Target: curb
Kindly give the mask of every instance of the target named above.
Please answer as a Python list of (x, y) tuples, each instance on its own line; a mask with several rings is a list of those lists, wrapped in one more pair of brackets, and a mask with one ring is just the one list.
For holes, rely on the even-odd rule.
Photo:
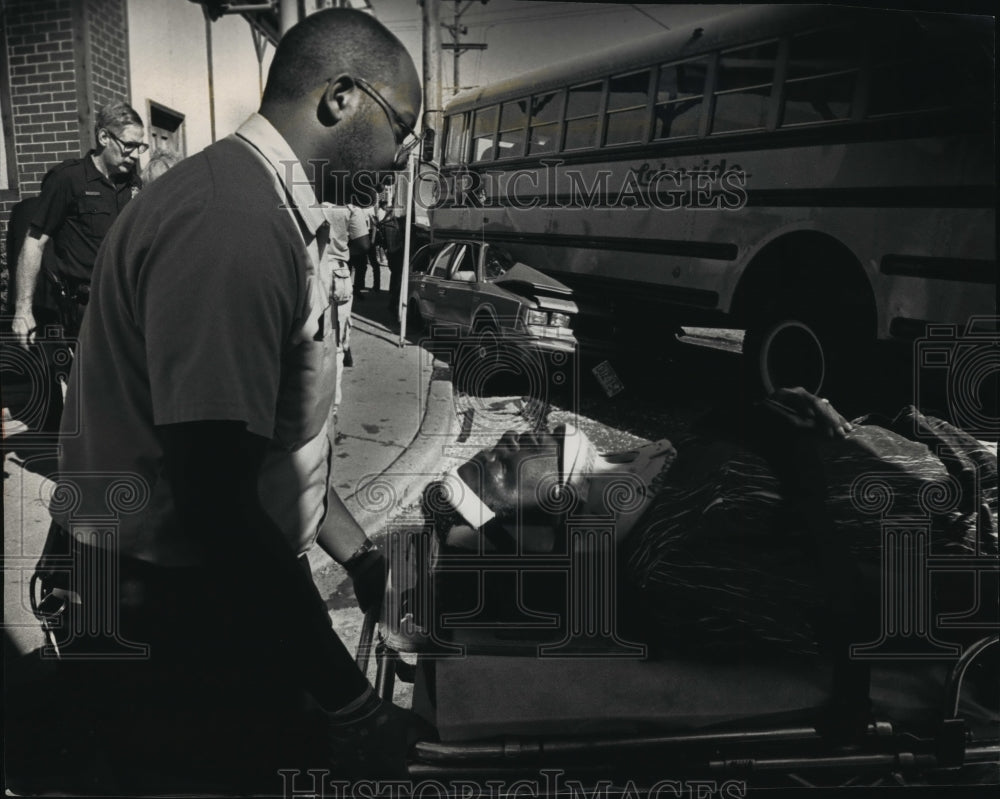
[(454, 409), (453, 385), (451, 379), (431, 379), (429, 383), (424, 414), (416, 434), (404, 451), (381, 474), (367, 476), (353, 493), (344, 498), (345, 505), (368, 535), (373, 538), (384, 529), (387, 523), (407, 505), (413, 503), (432, 475), (441, 471), (443, 459), (442, 446), (454, 442), (460, 431), (460, 421)]

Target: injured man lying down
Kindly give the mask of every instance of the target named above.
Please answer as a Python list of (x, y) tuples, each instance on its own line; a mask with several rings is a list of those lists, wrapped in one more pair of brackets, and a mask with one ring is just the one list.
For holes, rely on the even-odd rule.
[[(831, 626), (846, 624), (853, 642), (877, 641), (887, 630), (924, 633), (922, 617), (947, 630), (944, 640), (966, 643), (985, 634), (977, 620), (997, 621), (996, 579), (945, 569), (913, 584), (906, 575), (929, 573), (925, 564), (950, 558), (997, 558), (997, 462), (995, 449), (945, 422), (907, 407), (894, 418), (864, 417), (848, 423), (828, 402), (800, 389), (782, 389), (770, 398), (744, 410), (714, 413), (683, 439), (658, 441), (624, 453), (600, 456), (582, 432), (565, 423), (548, 432), (506, 433), (494, 449), (480, 453), (438, 482), (425, 506), (432, 516), (441, 554), (471, 552), (524, 556), (566, 553), (575, 539), (567, 531), (595, 525), (613, 531), (617, 613), (652, 646), (699, 656), (763, 653), (811, 656), (826, 650)], [(972, 623), (946, 625), (960, 616)]]

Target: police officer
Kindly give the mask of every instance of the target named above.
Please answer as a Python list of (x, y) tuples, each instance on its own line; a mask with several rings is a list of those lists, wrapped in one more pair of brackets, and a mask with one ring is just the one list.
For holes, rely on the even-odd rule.
[(77, 336), (89, 293), (90, 280), (97, 251), (109, 228), (125, 205), (136, 195), (142, 184), (137, 169), (138, 157), (148, 149), (140, 116), (125, 102), (115, 102), (98, 109), (95, 126), (96, 147), (81, 158), (67, 160), (53, 168), (44, 181), (17, 264), (17, 286), (15, 312), (12, 329), (18, 342), (25, 348), (35, 340), (36, 324), (32, 307), (45, 246), (52, 239), (57, 273), (47, 275), (56, 285), (64, 336), (72, 340)]

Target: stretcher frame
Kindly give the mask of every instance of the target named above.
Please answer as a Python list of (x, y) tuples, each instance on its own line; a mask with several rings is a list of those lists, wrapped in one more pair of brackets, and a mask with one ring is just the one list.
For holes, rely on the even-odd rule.
[[(959, 714), (962, 689), (971, 666), (989, 650), (1000, 645), (1000, 636), (990, 633), (969, 644), (952, 663), (945, 687), (945, 700), (934, 725), (914, 730), (885, 719), (872, 718), (865, 729), (845, 738), (813, 723), (765, 726), (732, 724), (720, 729), (657, 734), (615, 734), (603, 736), (517, 735), (470, 741), (420, 741), (413, 747), (407, 769), (414, 780), (490, 782), (499, 779), (526, 779), (544, 777), (552, 794), (564, 792), (550, 776), (572, 777), (597, 787), (624, 784), (641, 791), (660, 786), (665, 768), (672, 778), (759, 787), (841, 787), (845, 786), (995, 784), (1000, 773), (1000, 729), (994, 724), (986, 731), (975, 729)], [(357, 664), (366, 674), (374, 658), (374, 687), (380, 697), (391, 702), (397, 680), (413, 684), (426, 653), (399, 647), (377, 610), (366, 615), (357, 650)], [(402, 658), (406, 653), (416, 654), (416, 664)], [(655, 764), (655, 768), (643, 769), (643, 763)]]

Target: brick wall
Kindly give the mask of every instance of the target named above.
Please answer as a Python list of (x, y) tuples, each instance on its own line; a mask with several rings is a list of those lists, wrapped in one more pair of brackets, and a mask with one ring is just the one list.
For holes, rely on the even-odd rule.
[(46, 171), (61, 160), (80, 154), (80, 144), (73, 25), (72, 0), (49, 0), (42, 2), (14, 1), (7, 9), (7, 45), (18, 187), (24, 196), (35, 194)]
[(126, 17), (126, 3), (122, 0), (89, 0), (86, 4), (90, 51), (91, 84), (94, 107), (116, 100), (129, 99), (128, 43)]
[(4, 311), (8, 310), (6, 232), (11, 210), (19, 200), (37, 194), (43, 177), (51, 167), (68, 158), (78, 157), (93, 144), (93, 104), (129, 97), (126, 0), (6, 0), (3, 31), (8, 63), (13, 138), (16, 158), (16, 189), (0, 192), (0, 301)]

